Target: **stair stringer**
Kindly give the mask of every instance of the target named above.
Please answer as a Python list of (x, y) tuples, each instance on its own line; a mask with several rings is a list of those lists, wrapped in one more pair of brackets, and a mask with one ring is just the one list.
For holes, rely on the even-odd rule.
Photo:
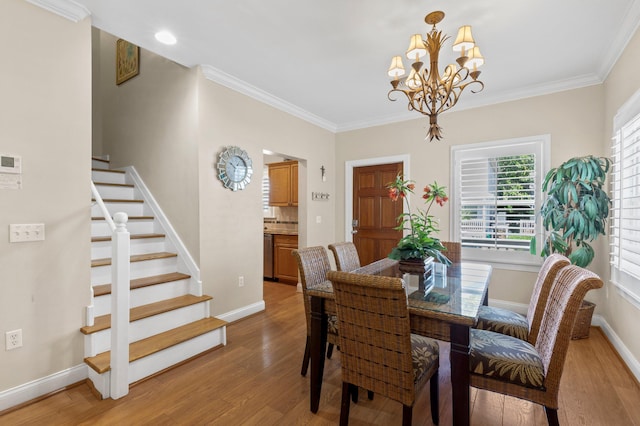
[(198, 296), (203, 296), (202, 282), (200, 276), (200, 269), (182, 241), (159, 205), (141, 178), (134, 166), (127, 166), (120, 169), (126, 171), (125, 181), (134, 184), (136, 190), (141, 198), (145, 201), (145, 205), (150, 209), (166, 235), (167, 248), (178, 253), (178, 260), (177, 271), (190, 275), (191, 277), (189, 288), (189, 293)]

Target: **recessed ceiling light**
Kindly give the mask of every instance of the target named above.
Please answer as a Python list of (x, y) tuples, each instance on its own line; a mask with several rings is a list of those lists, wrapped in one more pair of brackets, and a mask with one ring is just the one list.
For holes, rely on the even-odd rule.
[(160, 31), (155, 34), (155, 39), (164, 44), (171, 45), (172, 45), (176, 44), (177, 40), (175, 36), (169, 32), (167, 31)]

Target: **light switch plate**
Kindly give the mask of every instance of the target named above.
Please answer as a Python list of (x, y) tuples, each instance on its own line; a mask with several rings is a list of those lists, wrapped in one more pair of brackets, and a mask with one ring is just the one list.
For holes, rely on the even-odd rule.
[(9, 235), (9, 242), (20, 242), (43, 241), (45, 238), (45, 227), (43, 223), (38, 224), (10, 224)]

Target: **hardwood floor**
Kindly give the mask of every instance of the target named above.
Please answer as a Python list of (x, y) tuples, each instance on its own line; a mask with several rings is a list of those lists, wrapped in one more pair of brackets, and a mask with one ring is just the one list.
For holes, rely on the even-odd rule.
[[(265, 282), (266, 311), (228, 326), (228, 345), (132, 387), (128, 396), (118, 400), (97, 400), (85, 384), (64, 391), (35, 403), (0, 416), (0, 425), (258, 425), (334, 425), (338, 423), (340, 402), (340, 352), (335, 350), (333, 358), (326, 363), (320, 408), (317, 414), (309, 412), (309, 378), (300, 375), (306, 329), (301, 294), (295, 292), (294, 286)], [(640, 387), (612, 349), (598, 328), (593, 328), (589, 339), (572, 341), (566, 363), (561, 387), (559, 417), (561, 425), (640, 425)], [(471, 389), (472, 425), (547, 425), (542, 407), (518, 399)], [(392, 425), (401, 423), (401, 404), (376, 395), (371, 402), (361, 393), (360, 403), (351, 405), (350, 425)], [(448, 359), (449, 345), (441, 342), (440, 403), (440, 425), (451, 425), (451, 403)], [(419, 395), (414, 411), (414, 425), (431, 425), (428, 398), (429, 387), (425, 386)]]

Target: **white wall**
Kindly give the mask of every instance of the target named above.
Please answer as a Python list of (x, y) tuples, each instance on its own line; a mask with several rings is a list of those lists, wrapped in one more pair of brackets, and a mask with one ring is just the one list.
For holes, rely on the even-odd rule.
[[(614, 117), (618, 110), (636, 91), (640, 90), (640, 75), (637, 71), (640, 66), (640, 32), (636, 32), (623, 54), (616, 64), (605, 83), (605, 94), (604, 103), (605, 107), (604, 122), (605, 129), (603, 143), (605, 149), (609, 149)], [(640, 333), (637, 328), (640, 323), (640, 310), (621, 296), (613, 285), (605, 280), (604, 296), (600, 305), (604, 311), (603, 315), (618, 337), (629, 350), (631, 355), (635, 357), (638, 363), (636, 367), (640, 372)]]
[[(334, 158), (334, 134), (212, 82), (199, 73), (198, 82), (200, 205), (201, 276), (205, 293), (214, 295), (212, 313), (221, 314), (262, 301), (262, 275), (263, 220), (261, 202), (261, 179), (263, 163), (263, 148), (299, 160), (299, 234), (299, 246), (318, 245), (326, 246), (334, 241), (334, 201), (311, 201), (311, 192), (328, 192), (334, 195), (334, 170), (328, 170), (328, 182), (322, 182), (320, 168), (323, 164), (330, 169)], [(254, 177), (245, 190), (234, 192), (224, 188), (217, 178), (216, 162), (223, 148), (230, 145), (238, 146), (247, 151), (253, 161)], [(245, 276), (245, 287), (238, 287), (238, 276)], [(319, 215), (321, 223), (315, 223)]]
[[(88, 20), (75, 24), (21, 0), (3, 0), (0, 4), (0, 37), (3, 42), (3, 65), (0, 69), (0, 152), (21, 155), (23, 163), (22, 190), (0, 190), (0, 332), (3, 337), (0, 350), (0, 391), (68, 369), (83, 362), (83, 338), (79, 330), (84, 324), (84, 308), (89, 302), (90, 274), (90, 204), (91, 106), (91, 28)], [(10, 223), (44, 223), (46, 239), (40, 242), (8, 243), (8, 229)], [(4, 350), (4, 331), (23, 329), (23, 347), (10, 351)]]
[[(444, 140), (429, 142), (424, 140), (428, 118), (422, 117), (415, 120), (337, 134), (336, 143), (336, 167), (340, 172), (337, 184), (339, 195), (336, 207), (339, 213), (344, 210), (344, 164), (349, 160), (381, 157), (407, 153), (410, 157), (410, 178), (416, 181), (418, 188), (434, 181), (446, 185), (451, 196), (450, 163), (450, 150), (452, 146), (544, 134), (551, 134), (551, 165), (555, 166), (574, 156), (590, 154), (605, 155), (602, 140), (603, 86), (594, 86), (583, 89), (568, 91), (480, 108), (451, 112), (438, 117), (444, 132)], [(528, 304), (536, 274), (529, 272), (508, 271), (494, 268), (490, 292), (490, 298)], [(442, 239), (448, 239), (450, 230), (449, 215), (449, 203), (444, 208), (434, 207), (430, 212), (440, 219)], [(344, 216), (339, 214), (336, 223), (336, 235), (344, 235)], [(605, 272), (599, 263), (593, 265), (597, 273)], [(468, 93), (462, 96), (483, 96)], [(589, 298), (597, 297), (590, 293)]]
[(102, 112), (102, 154), (109, 154), (112, 168), (133, 165), (139, 173), (195, 260), (199, 260), (198, 197), (198, 168), (196, 130), (196, 99), (195, 70), (185, 68), (167, 59), (140, 48), (140, 74), (118, 86), (115, 82), (115, 47), (117, 38), (101, 31), (99, 40), (100, 66), (97, 76), (100, 80), (100, 93), (96, 94), (94, 108)]

